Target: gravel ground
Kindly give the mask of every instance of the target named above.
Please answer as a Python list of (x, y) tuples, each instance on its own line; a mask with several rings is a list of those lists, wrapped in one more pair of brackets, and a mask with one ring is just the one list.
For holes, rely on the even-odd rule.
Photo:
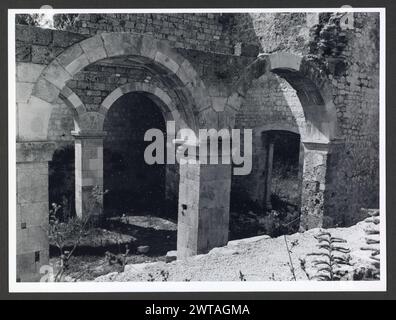
[[(292, 280), (292, 275), (289, 264), (289, 260), (284, 237), (272, 238), (264, 236), (235, 241), (231, 241), (226, 247), (213, 249), (209, 254), (196, 256), (183, 261), (176, 261), (169, 263), (162, 262), (128, 265), (124, 273), (111, 273), (94, 280), (99, 282), (108, 281), (235, 281), (241, 281), (241, 276), (248, 281), (285, 281)], [(310, 276), (315, 274), (312, 264), (313, 258), (306, 255), (318, 251), (315, 237), (321, 229), (314, 229), (303, 233), (298, 233), (288, 236), (287, 239), (297, 280), (307, 280), (307, 276), (301, 267), (300, 259), (306, 259), (306, 270)], [(352, 265), (351, 270), (361, 266), (368, 265), (369, 261), (368, 257), (369, 253), (359, 250), (365, 243), (365, 236), (364, 229), (368, 227), (366, 222), (361, 222), (356, 225), (348, 228), (338, 228), (325, 230), (331, 233), (333, 237), (340, 237), (347, 241), (346, 246), (351, 249)]]

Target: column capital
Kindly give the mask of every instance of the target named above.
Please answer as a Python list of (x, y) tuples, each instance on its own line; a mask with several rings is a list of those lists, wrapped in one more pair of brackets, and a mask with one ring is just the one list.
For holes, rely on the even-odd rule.
[(81, 131), (74, 130), (76, 131), (71, 131), (72, 136), (73, 136), (77, 139), (97, 139), (104, 138), (107, 134), (107, 132), (99, 130), (79, 130)]
[(309, 150), (324, 151), (328, 151), (330, 146), (330, 142), (326, 142), (310, 141), (301, 141), (305, 148)]

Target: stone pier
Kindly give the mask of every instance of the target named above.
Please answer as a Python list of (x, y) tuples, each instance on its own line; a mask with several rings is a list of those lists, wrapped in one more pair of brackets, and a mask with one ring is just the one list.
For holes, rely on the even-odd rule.
[(229, 225), (230, 194), (231, 188), (231, 165), (225, 164), (221, 164), (221, 158), (218, 164), (203, 164), (194, 156), (189, 159), (196, 163), (180, 162), (180, 169), (179, 204), (178, 225), (177, 254), (178, 259), (182, 259), (194, 255), (207, 253), (213, 248), (226, 245), (228, 241)]
[(76, 175), (75, 179), (76, 193), (76, 213), (78, 217), (85, 218), (90, 215), (92, 220), (100, 220), (103, 214), (103, 201), (99, 199), (99, 201), (95, 201), (92, 194), (95, 187), (99, 192), (103, 192), (103, 139), (106, 133), (97, 131), (81, 131), (72, 133), (75, 138), (75, 171)]

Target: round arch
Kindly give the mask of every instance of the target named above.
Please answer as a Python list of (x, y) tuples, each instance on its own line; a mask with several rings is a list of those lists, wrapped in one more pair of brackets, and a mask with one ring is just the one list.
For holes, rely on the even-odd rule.
[(54, 59), (41, 73), (34, 87), (28, 103), (35, 112), (24, 115), (34, 119), (27, 119), (28, 123), (35, 123), (35, 130), (28, 130), (31, 139), (46, 140), (49, 117), (53, 105), (59, 103), (59, 96), (66, 98), (74, 106), (80, 122), (89, 127), (95, 126), (104, 119), (100, 113), (87, 112), (80, 100), (66, 85), (73, 76), (87, 66), (104, 59), (125, 56), (135, 57), (152, 66), (163, 75), (165, 79), (173, 81), (172, 85), (177, 83), (179, 89), (185, 93), (190, 102), (186, 111), (189, 115), (188, 117), (192, 122), (187, 124), (195, 131), (198, 127), (195, 117), (202, 111), (212, 106), (212, 102), (206, 93), (205, 85), (189, 61), (173, 50), (165, 40), (158, 40), (145, 35), (138, 35), (127, 33), (103, 33), (84, 40), (71, 46)]
[(305, 127), (300, 129), (302, 138), (307, 142), (322, 143), (327, 143), (336, 136), (337, 130), (336, 110), (333, 102), (332, 91), (326, 75), (312, 60), (293, 54), (284, 52), (265, 55), (260, 55), (255, 61), (245, 68), (242, 74), (233, 86), (232, 94), (227, 98), (227, 104), (236, 113), (240, 110), (243, 100), (247, 93), (253, 80), (258, 78), (266, 73), (270, 72), (283, 78), (295, 89), (304, 111), (306, 122)]
[(176, 128), (178, 129), (187, 127), (187, 123), (193, 123), (195, 119), (188, 119), (188, 115), (184, 114), (182, 109), (179, 113), (177, 105), (173, 101), (169, 94), (161, 88), (156, 85), (142, 82), (131, 82), (123, 85), (119, 87), (114, 90), (104, 99), (99, 108), (100, 112), (105, 118), (107, 113), (115, 101), (125, 94), (136, 92), (137, 93), (144, 93), (157, 104), (161, 111), (164, 117), (165, 121), (176, 121)]

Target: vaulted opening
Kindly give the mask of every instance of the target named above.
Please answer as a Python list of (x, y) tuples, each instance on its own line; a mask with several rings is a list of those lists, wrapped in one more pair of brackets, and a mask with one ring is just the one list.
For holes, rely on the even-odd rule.
[(56, 149), (53, 155), (52, 161), (49, 162), (49, 183), (48, 187), (49, 195), (49, 207), (50, 211), (54, 211), (54, 207), (60, 207), (54, 213), (59, 221), (66, 222), (71, 218), (75, 216), (75, 157), (74, 144), (67, 144)]
[(104, 130), (107, 134), (104, 139), (104, 190), (108, 190), (104, 200), (104, 208), (106, 216), (133, 215), (151, 215), (163, 217), (177, 218), (178, 171), (176, 167), (164, 164), (156, 164), (150, 165), (145, 162), (144, 154), (146, 147), (152, 142), (144, 141), (144, 135), (148, 129), (158, 129), (162, 131), (166, 140), (166, 124), (161, 110), (148, 94), (132, 92), (124, 95), (114, 102), (107, 114), (104, 125)]
[[(271, 130), (262, 132), (260, 138), (260, 143), (256, 144), (254, 152), (258, 168), (243, 180), (233, 177), (231, 204), (230, 227), (230, 239), (238, 239), (265, 234), (275, 237), (280, 235), (298, 232), (301, 202), (303, 160), (303, 151), (300, 147), (300, 134), (284, 130)], [(254, 185), (252, 189), (254, 193), (246, 191), (246, 179), (250, 180)]]

